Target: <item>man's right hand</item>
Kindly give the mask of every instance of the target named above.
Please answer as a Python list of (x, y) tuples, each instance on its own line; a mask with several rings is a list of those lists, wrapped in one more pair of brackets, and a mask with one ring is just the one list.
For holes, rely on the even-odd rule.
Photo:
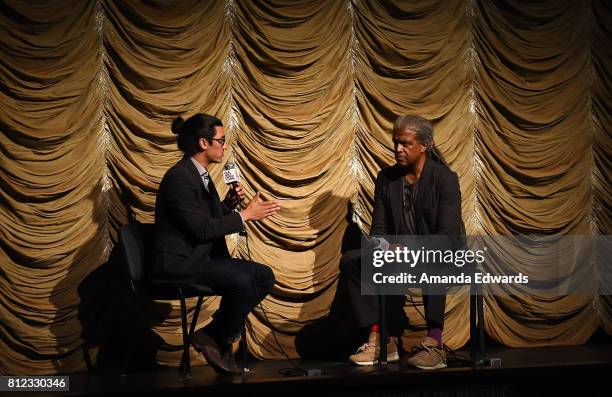
[(258, 191), (255, 196), (248, 204), (245, 209), (240, 212), (242, 216), (244, 221), (255, 221), (263, 219), (273, 215), (280, 210), (280, 206), (276, 200), (266, 201), (262, 201), (260, 197), (260, 193)]

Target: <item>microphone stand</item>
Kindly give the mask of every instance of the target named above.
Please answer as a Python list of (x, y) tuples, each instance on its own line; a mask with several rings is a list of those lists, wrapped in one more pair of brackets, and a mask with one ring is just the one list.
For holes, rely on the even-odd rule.
[[(239, 349), (241, 350), (243, 371), (243, 375), (251, 371), (249, 367), (248, 360), (248, 350), (246, 340), (246, 321), (243, 325), (242, 333), (242, 337), (239, 344)], [(236, 192), (237, 182), (231, 182), (231, 188), (239, 201), (234, 209), (236, 213), (240, 212), (242, 205), (240, 198)], [(243, 221), (244, 225), (244, 230), (240, 231), (239, 235), (248, 239), (248, 237), (246, 230), (246, 222)], [(250, 268), (254, 279), (253, 269), (251, 264)], [(247, 239), (247, 252), (248, 250), (248, 241)], [(255, 293), (257, 294), (256, 286), (255, 288)], [(250, 252), (249, 254), (249, 260), (250, 258)]]

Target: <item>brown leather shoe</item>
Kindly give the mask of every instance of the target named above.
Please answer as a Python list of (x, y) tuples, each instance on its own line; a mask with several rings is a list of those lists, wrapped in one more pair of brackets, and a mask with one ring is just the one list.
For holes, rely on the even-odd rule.
[(413, 347), (412, 352), (413, 354), (404, 362), (408, 365), (423, 369), (438, 369), (447, 367), (446, 360), (446, 354), (443, 348), (438, 347), (438, 342), (430, 337), (424, 337), (421, 341), (421, 345)]
[[(236, 375), (241, 374), (241, 370), (236, 366), (232, 355), (232, 360), (228, 360), (226, 347), (221, 347), (216, 340), (202, 329), (200, 329), (192, 334), (191, 342), (196, 349), (203, 354), (207, 361), (218, 374), (229, 374)], [(231, 346), (229, 346), (229, 350), (231, 353)]]

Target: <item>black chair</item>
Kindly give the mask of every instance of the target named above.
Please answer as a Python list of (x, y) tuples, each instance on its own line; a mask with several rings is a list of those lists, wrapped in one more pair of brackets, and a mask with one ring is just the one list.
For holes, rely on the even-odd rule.
[[(152, 300), (180, 300), (183, 343), (183, 351), (179, 370), (183, 378), (191, 378), (191, 368), (189, 352), (192, 337), (203, 301), (203, 297), (216, 295), (212, 288), (198, 284), (185, 282), (155, 279), (147, 276), (146, 267), (151, 261), (150, 255), (152, 254), (155, 235), (154, 234), (155, 224), (148, 224), (133, 223), (120, 227), (119, 238), (130, 279), (132, 290), (138, 295), (147, 297)], [(187, 315), (186, 298), (198, 297), (192, 321), (189, 326)], [(244, 332), (242, 336), (243, 362), (243, 368), (248, 372)]]

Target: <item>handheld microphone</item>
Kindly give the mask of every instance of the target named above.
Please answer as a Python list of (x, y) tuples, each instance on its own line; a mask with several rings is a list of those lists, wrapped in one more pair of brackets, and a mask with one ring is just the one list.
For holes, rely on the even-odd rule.
[(232, 188), (235, 188), (236, 184), (240, 179), (240, 174), (239, 170), (233, 162), (229, 161), (225, 164), (223, 172), (224, 182), (229, 185), (232, 185)]
[(390, 243), (385, 239), (380, 237), (364, 235), (365, 240), (367, 245), (369, 249), (378, 250), (382, 250), (384, 251), (389, 249)]
[[(236, 165), (231, 161), (227, 161), (224, 167), (223, 174), (224, 181), (227, 185), (231, 185), (231, 189), (236, 190), (236, 185), (240, 180), (240, 172)], [(235, 209), (236, 212), (238, 212), (241, 206), (240, 201)], [(242, 236), (246, 236), (246, 230), (239, 233)]]

